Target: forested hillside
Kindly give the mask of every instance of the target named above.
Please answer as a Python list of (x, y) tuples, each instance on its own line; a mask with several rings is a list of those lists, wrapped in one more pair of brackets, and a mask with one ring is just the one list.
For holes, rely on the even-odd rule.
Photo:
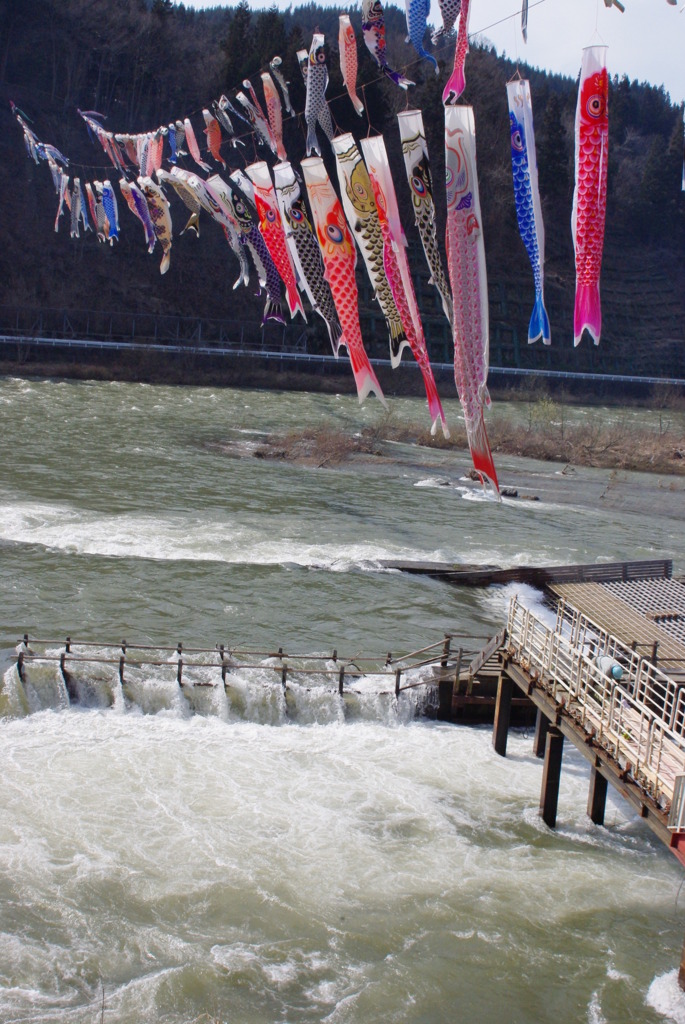
[[(395, 114), (408, 105), (422, 108), (433, 167), (441, 239), (444, 233), (442, 88), (453, 63), (453, 39), (435, 51), (441, 68), (439, 78), (405, 41), (404, 11), (386, 6), (388, 57), (393, 67), (404, 67), (417, 84), (406, 94), (382, 78), (363, 43), (359, 10), (350, 8), (359, 50), (359, 89), (369, 117), (358, 118), (343, 88), (337, 50), (339, 8), (323, 8), (313, 3), (287, 12), (251, 10), (245, 1), (235, 7), (196, 11), (162, 0), (0, 0), (0, 306), (81, 310), (168, 313), (226, 320), (226, 336), (239, 329), (227, 321), (259, 322), (262, 303), (251, 289), (232, 290), (239, 268), (217, 225), (203, 215), (200, 239), (189, 233), (174, 237), (170, 271), (159, 276), (159, 254), (146, 254), (141, 227), (120, 201), (121, 241), (112, 247), (89, 235), (71, 240), (66, 216), (54, 232), (57, 202), (48, 168), (29, 161), (9, 101), (28, 114), (37, 137), (58, 147), (72, 161), (68, 172), (87, 180), (117, 177), (101, 148), (90, 140), (76, 108), (101, 111), (111, 132), (140, 132), (189, 115), (204, 146), (202, 110), (224, 92), (232, 98), (246, 76), (262, 96), (259, 74), (275, 54), (281, 55), (295, 110), (304, 111), (304, 87), (294, 52), (309, 46), (314, 28), (326, 33), (330, 77), (328, 98), (337, 127), (359, 136), (382, 131), (391, 157), (431, 352), (435, 359), (451, 359), (449, 336), (411, 218)], [(604, 317), (602, 343), (596, 350), (587, 337), (576, 351), (572, 344), (572, 314), (575, 277), (570, 226), (573, 183), (573, 127), (577, 83), (521, 66), (520, 73), (531, 80), (547, 250), (546, 299), (552, 325), (552, 349), (525, 344), (533, 296), (532, 272), (518, 234), (512, 191), (506, 83), (517, 70), (480, 39), (467, 57), (467, 87), (463, 100), (474, 105), (490, 293), (491, 361), (495, 364), (685, 376), (685, 204), (681, 190), (682, 114), (661, 89), (616, 78), (611, 82), (609, 188), (606, 241), (601, 285)], [(364, 336), (372, 355), (387, 355), (382, 319), (359, 269)], [(300, 115), (284, 123), (285, 144), (292, 162), (304, 156), (304, 117)], [(242, 151), (223, 146), (224, 157), (236, 168), (268, 154), (250, 141)], [(330, 350), (321, 320), (310, 316), (309, 341), (323, 352)], [(175, 229), (186, 223), (185, 208), (171, 195)], [(330, 149), (322, 136), (325, 160), (336, 181)], [(268, 327), (274, 345), (284, 334)]]

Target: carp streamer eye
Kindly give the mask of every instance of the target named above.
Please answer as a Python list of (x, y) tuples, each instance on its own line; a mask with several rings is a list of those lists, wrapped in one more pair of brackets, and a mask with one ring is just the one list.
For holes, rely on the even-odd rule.
[(301, 211), (297, 208), (293, 207), (290, 212), (291, 213), (291, 217), (294, 221), (298, 222), (303, 219), (303, 215)]
[(266, 213), (266, 217), (268, 221), (272, 223), (275, 222), (276, 218), (275, 212), (272, 210), (268, 210)]
[(356, 183), (354, 186), (354, 190), (358, 196), (362, 199), (367, 199), (367, 191), (362, 184)]
[(332, 242), (336, 244), (340, 244), (343, 240), (343, 233), (340, 228), (336, 225), (328, 225), (326, 229), (328, 237)]
[(522, 133), (520, 129), (517, 129), (511, 133), (511, 141), (512, 147), (518, 151), (522, 152), (524, 147)]
[(600, 117), (604, 110), (604, 100), (601, 94), (595, 94), (588, 99), (586, 107), (588, 113), (591, 117), (596, 118)]
[(323, 63), (325, 60), (325, 54), (323, 50), (319, 50), (316, 55), (316, 59), (319, 63)]
[(411, 179), (411, 185), (413, 189), (418, 195), (422, 197), (426, 195), (426, 189), (424, 181), (419, 176), (415, 175)]

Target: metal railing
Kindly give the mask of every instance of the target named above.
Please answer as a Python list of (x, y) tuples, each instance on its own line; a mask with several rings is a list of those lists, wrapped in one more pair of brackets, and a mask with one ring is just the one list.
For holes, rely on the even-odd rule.
[[(618, 683), (603, 673), (581, 644), (559, 629), (547, 626), (514, 598), (510, 606), (508, 625), (508, 654), (551, 696), (555, 703), (572, 717), (576, 725), (612, 756), (624, 772), (661, 806), (672, 806), (676, 777), (685, 773), (685, 740), (670, 725), (670, 707), (666, 704), (667, 718), (655, 710), (655, 699), (647, 683), (647, 675), (643, 674), (642, 683), (633, 694), (630, 680)], [(607, 653), (619, 651), (609, 645)]]
[[(80, 641), (68, 636), (63, 640), (32, 638), (26, 633), (17, 646), (17, 673), (22, 684), (26, 682), (26, 670), (32, 664), (54, 663), (70, 696), (70, 674), (87, 666), (110, 665), (123, 686), (131, 669), (168, 668), (179, 687), (230, 685), (228, 677), (230, 673), (253, 669), (272, 670), (284, 688), (290, 678), (315, 676), (335, 682), (333, 688), (342, 696), (346, 684), (368, 675), (387, 677), (392, 681), (391, 689), (383, 689), (380, 693), (399, 693), (421, 686), (436, 686), (436, 679), (430, 673), (416, 681), (415, 674), (422, 669), (433, 669), (442, 673), (457, 672), (466, 659), (479, 655), (479, 649), (470, 645), (480, 640), (489, 642), (483, 650), (488, 651), (494, 640), (488, 637), (467, 637), (458, 633), (445, 633), (443, 638), (427, 646), (403, 654), (367, 655), (360, 652), (343, 657), (334, 649), (331, 654), (288, 654), (283, 648), (262, 650), (218, 643), (213, 647), (188, 647), (181, 643), (172, 646), (91, 641)], [(193, 671), (199, 669), (217, 669), (215, 680), (193, 679)], [(454, 649), (453, 641), (469, 639), (469, 645)]]
[[(636, 642), (633, 647), (629, 647), (583, 613), (562, 600), (558, 604), (556, 630), (559, 634), (568, 631), (570, 645), (583, 649), (591, 659), (601, 653), (609, 656), (620, 664), (623, 670), (621, 684), (624, 689), (629, 689), (634, 699), (651, 710), (674, 731), (681, 736), (685, 735), (685, 687), (655, 665), (658, 642)], [(667, 664), (675, 664), (667, 658)], [(649, 660), (650, 653), (653, 660)]]

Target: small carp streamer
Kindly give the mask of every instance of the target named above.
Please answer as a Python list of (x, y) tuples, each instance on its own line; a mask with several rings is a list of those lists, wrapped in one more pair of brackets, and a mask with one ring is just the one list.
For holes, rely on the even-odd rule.
[(437, 76), (439, 72), (437, 61), (433, 55), (426, 51), (423, 45), (423, 40), (427, 26), (427, 19), (430, 12), (430, 0), (405, 0), (406, 20), (409, 39), (420, 57), (433, 64)]
[(356, 252), (354, 240), (346, 223), (342, 208), (321, 158), (312, 157), (303, 159), (301, 165), (328, 282), (330, 286), (339, 320), (343, 330), (339, 344), (346, 345), (355, 380), (360, 404), (372, 390), (387, 409), (387, 403), (363, 345), (358, 312), (358, 292), (355, 278)]
[(227, 166), (220, 152), (222, 138), (220, 125), (217, 119), (212, 115), (208, 109), (204, 108), (202, 112), (206, 127), (204, 131), (207, 138), (207, 148), (216, 162), (221, 163), (225, 170)]
[(527, 42), (528, 28), (528, 22), (529, 0), (522, 0), (521, 21), (521, 31), (524, 42)]
[(388, 325), (391, 365), (396, 368), (401, 360), (401, 350), (409, 342), (386, 275), (383, 259), (383, 237), (377, 209), (367, 169), (351, 132), (336, 137), (332, 144), (335, 155), (343, 208), (350, 228), (359, 246), (374, 293)]
[(172, 242), (172, 225), (169, 204), (160, 187), (148, 176), (140, 176), (137, 183), (145, 197), (156, 237), (159, 242), (163, 252), (163, 256), (160, 266), (160, 273), (165, 275), (170, 265)]
[(212, 186), (225, 204), (238, 229), (240, 242), (249, 252), (254, 263), (261, 288), (265, 288), (267, 296), (262, 319), (262, 325), (269, 319), (283, 324), (281, 278), (268, 250), (258, 226), (258, 215), (251, 196), (254, 187), (246, 175), (239, 175), (234, 171), (226, 183), (215, 174), (210, 179)]
[(235, 217), (231, 203), (231, 192), (229, 187), (219, 174), (214, 174), (208, 178), (204, 184), (210, 189), (226, 218), (220, 221), (224, 230), (226, 238), (239, 263), (240, 273), (233, 285), (234, 290), (241, 284), (247, 286), (249, 282), (249, 263), (247, 255), (248, 247), (244, 242), (238, 223)]
[(451, 326), (453, 317), (451, 294), (444, 271), (437, 240), (435, 208), (433, 194), (433, 184), (421, 110), (407, 110), (398, 114), (398, 120), (407, 176), (411, 194), (415, 220), (431, 275), (429, 283), (433, 284), (440, 294), (443, 310)]
[(489, 483), (499, 498), (499, 486), (485, 427), (483, 409), (490, 401), (487, 389), (489, 334), (488, 300), (485, 255), (476, 168), (475, 129), (472, 107), (445, 105), (445, 143), (447, 210), (446, 244), (449, 274), (453, 292), (454, 324), (453, 328), (455, 380), (465, 419), (466, 429), (474, 467), (484, 485)]
[(353, 105), (359, 116), (363, 115), (364, 107), (356, 92), (356, 83), (358, 67), (358, 63), (356, 39), (349, 15), (343, 13), (339, 18), (339, 43), (340, 65), (344, 84)]
[(156, 244), (157, 239), (146, 198), (138, 186), (134, 183), (122, 178), (119, 182), (120, 190), (130, 210), (141, 222), (143, 226), (148, 252), (152, 253)]
[(362, 29), (365, 45), (384, 74), (399, 87), (405, 89), (415, 84), (403, 74), (392, 69), (387, 62), (386, 49), (386, 38), (383, 7), (380, 0), (362, 0)]
[(535, 303), (528, 330), (528, 342), (533, 343), (540, 339), (548, 346), (551, 342), (550, 324), (544, 303), (544, 227), (538, 187), (537, 163), (534, 137), (532, 104), (528, 80), (519, 80), (506, 84), (510, 116), (511, 151), (515, 202), (519, 231), (530, 260), (533, 271), (535, 288)]
[(163, 187), (170, 185), (190, 212), (190, 216), (184, 228), (180, 233), (181, 235), (190, 229), (199, 237), (199, 217), (202, 207), (194, 193), (184, 180), (184, 172), (174, 166), (170, 173), (160, 168), (155, 173), (159, 184)]
[(470, 12), (470, 0), (462, 0), (460, 12), (453, 71), (443, 91), (443, 104), (455, 104), (465, 89), (465, 61), (469, 49), (468, 28)]
[(259, 219), (259, 229), (286, 289), (286, 295), (291, 317), (298, 311), (306, 321), (306, 316), (300, 295), (297, 289), (295, 271), (286, 241), (285, 233), (268, 165), (263, 160), (247, 166), (246, 172), (254, 187), (255, 202)]
[(361, 144), (375, 198), (383, 239), (383, 256), (385, 272), (413, 354), (422, 374), (432, 423), (431, 433), (435, 434), (439, 419), (445, 438), (450, 437), (430, 363), (407, 255), (407, 243), (401, 223), (395, 190), (383, 136), (362, 139)]
[(281, 70), (282, 60), (281, 56), (275, 56), (271, 61), (269, 66), (273, 75), (282, 91), (286, 107), (287, 112), (290, 116), (294, 116), (294, 111), (291, 104), (288, 87), (288, 82), (285, 78)]
[(443, 25), (433, 32), (431, 38), (434, 45), (439, 42), (444, 35), (448, 35), (452, 30), (461, 10), (461, 0), (439, 0), (439, 4)]
[(276, 195), (285, 231), (287, 244), (295, 267), (299, 285), (307, 296), (313, 308), (323, 319), (327, 327), (333, 351), (337, 357), (342, 332), (330, 287), (325, 277), (325, 269), (321, 252), (305, 202), (300, 183), (290, 162), (283, 162), (275, 165), (273, 170)]
[(575, 184), (572, 214), (572, 229), (575, 253), (576, 285), (574, 316), (574, 346), (578, 345), (586, 328), (595, 344), (599, 344), (601, 332), (601, 309), (599, 284), (604, 238), (607, 191), (608, 145), (608, 77), (605, 46), (593, 46), (584, 49), (581, 70), (575, 124)]
[(321, 155), (316, 132), (316, 122), (320, 124), (329, 141), (333, 139), (334, 131), (329, 108), (325, 96), (329, 80), (329, 76), (326, 61), (324, 34), (314, 33), (308, 56), (306, 75), (306, 89), (305, 120), (308, 128), (306, 144), (307, 157), (314, 152)]
[(206, 172), (210, 172), (212, 167), (202, 160), (199, 148), (193, 127), (188, 116), (183, 120), (183, 125), (185, 132), (185, 140), (193, 160)]
[(271, 130), (276, 142), (276, 150), (279, 160), (287, 160), (287, 155), (283, 144), (282, 110), (279, 94), (269, 73), (262, 73), (261, 75), (269, 123)]

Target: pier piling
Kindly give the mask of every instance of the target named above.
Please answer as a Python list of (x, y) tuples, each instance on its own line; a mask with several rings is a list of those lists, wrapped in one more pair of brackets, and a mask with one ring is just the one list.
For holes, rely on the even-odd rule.
[(544, 757), (547, 733), (549, 728), (549, 720), (538, 707), (536, 718), (535, 734), (533, 750), (535, 757), (540, 758)]
[(511, 708), (514, 684), (509, 676), (501, 672), (498, 682), (493, 731), (493, 747), (500, 756), (505, 757), (506, 753), (507, 740), (511, 714)]
[(605, 810), (608, 786), (607, 779), (598, 771), (598, 763), (591, 768), (590, 783), (588, 798), (587, 813), (594, 824), (600, 825), (604, 825)]
[(564, 737), (562, 731), (555, 726), (550, 726), (547, 732), (539, 813), (549, 828), (555, 828), (557, 811)]

